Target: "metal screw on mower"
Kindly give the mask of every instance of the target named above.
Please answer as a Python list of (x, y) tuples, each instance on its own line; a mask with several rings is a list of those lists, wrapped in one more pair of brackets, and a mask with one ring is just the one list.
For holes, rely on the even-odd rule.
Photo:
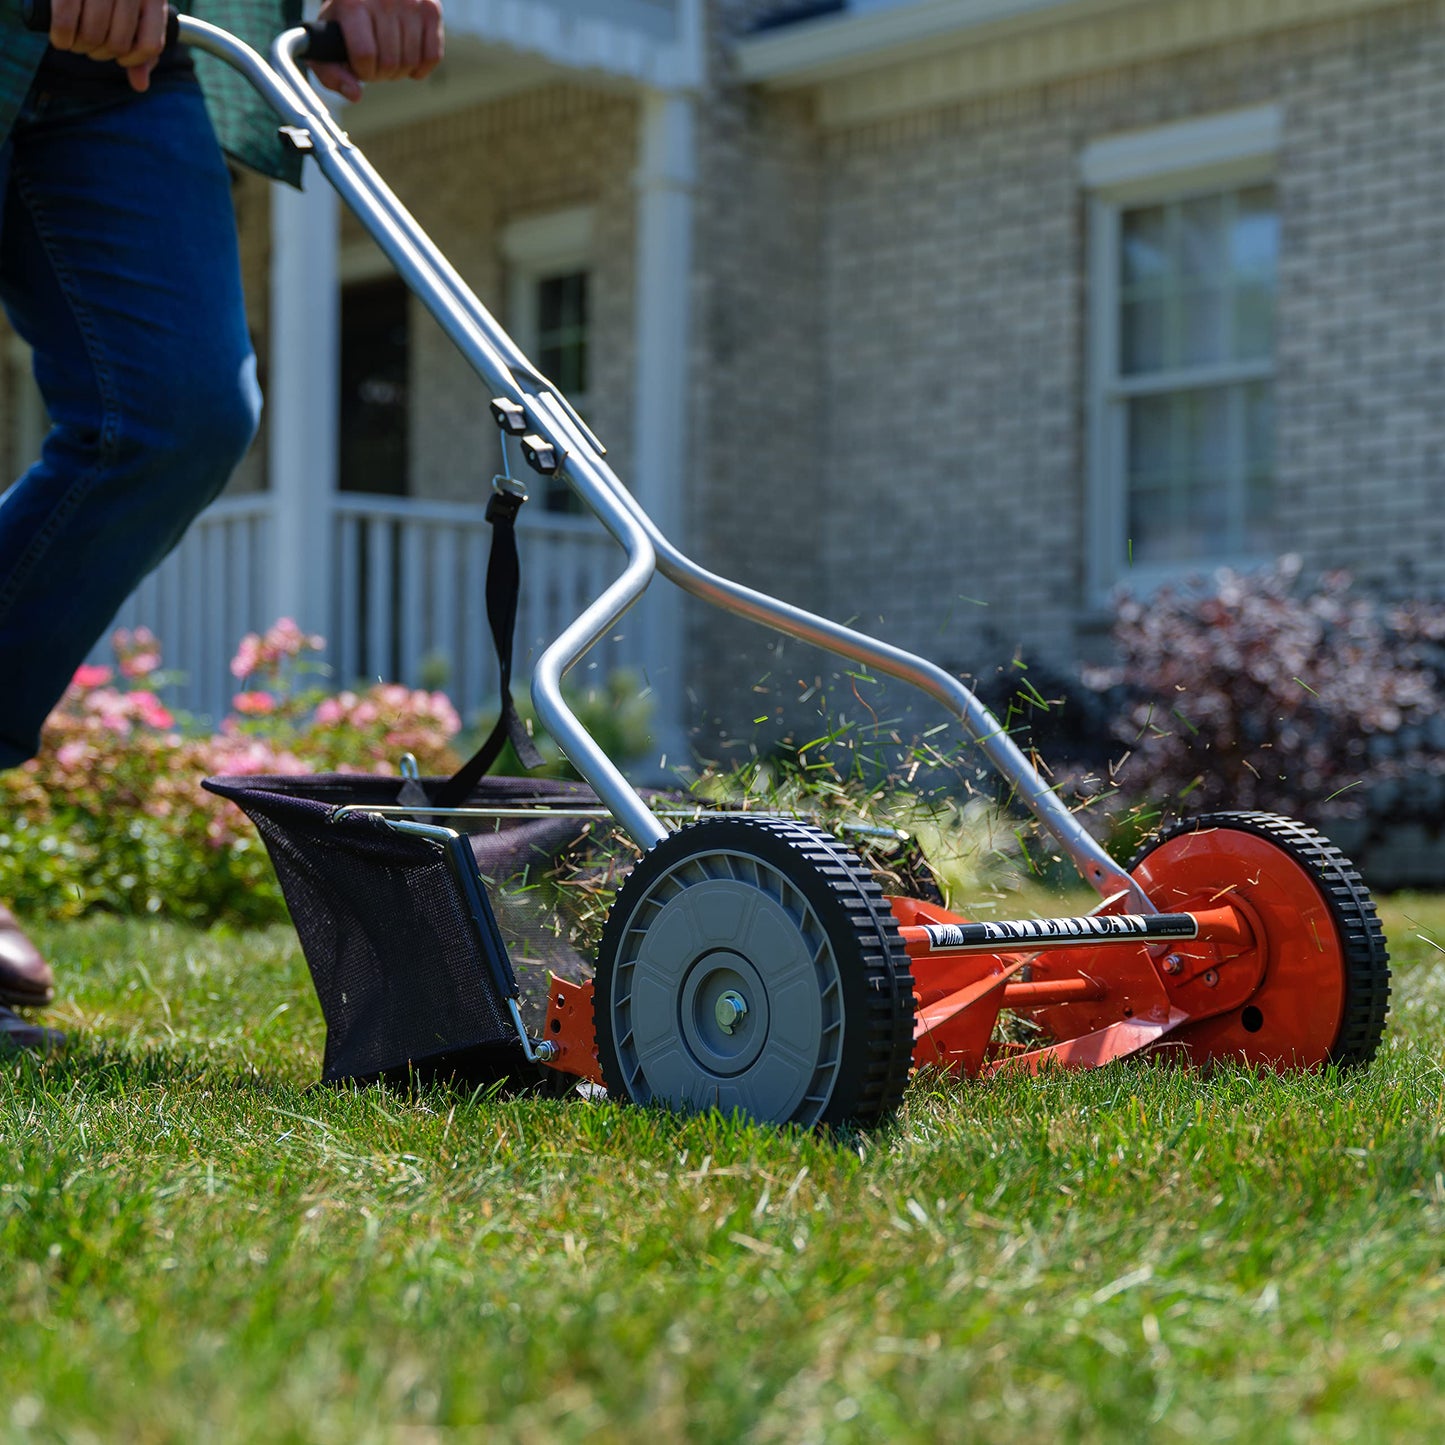
[(731, 1035), (736, 1027), (748, 1013), (747, 1001), (735, 991), (730, 990), (721, 995), (716, 1004), (714, 1015), (717, 1023), (724, 1033)]
[(1165, 972), (1171, 975), (1176, 975), (1181, 972), (1183, 966), (1181, 956), (1171, 953), (1164, 958), (1163, 964)]

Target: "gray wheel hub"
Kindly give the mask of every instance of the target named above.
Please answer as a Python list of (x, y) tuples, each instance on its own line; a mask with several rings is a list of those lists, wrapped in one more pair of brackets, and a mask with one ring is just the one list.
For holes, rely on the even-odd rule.
[(827, 1103), (841, 1056), (843, 1028), (841, 981), (832, 945), (808, 903), (783, 873), (760, 859), (724, 854), (685, 860), (656, 881), (634, 911), (618, 974), (614, 1017), (631, 1076), (645, 1082), (646, 1095), (678, 1107), (741, 1110), (760, 1118), (812, 1122)]
[(688, 969), (680, 996), (680, 1023), (684, 1041), (696, 1064), (718, 1075), (737, 1075), (754, 1063), (767, 1040), (770, 1013), (764, 980), (745, 956), (725, 948), (699, 957)]

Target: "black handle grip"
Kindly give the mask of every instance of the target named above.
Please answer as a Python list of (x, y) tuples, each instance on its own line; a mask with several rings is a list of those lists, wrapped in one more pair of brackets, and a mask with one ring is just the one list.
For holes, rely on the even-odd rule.
[[(320, 63), (347, 63), (349, 57), (344, 35), (339, 24), (333, 21), (307, 23), (302, 27), (308, 35), (307, 45), (301, 53), (303, 58)], [(46, 34), (50, 30), (52, 14), (51, 0), (21, 0), (21, 15), (25, 29)], [(169, 49), (177, 43), (179, 17), (175, 8), (167, 6), (166, 45)]]
[(346, 64), (350, 61), (347, 44), (341, 25), (335, 21), (309, 22), (303, 25), (308, 38), (306, 47), (302, 53), (302, 58), (315, 63), (327, 63)]

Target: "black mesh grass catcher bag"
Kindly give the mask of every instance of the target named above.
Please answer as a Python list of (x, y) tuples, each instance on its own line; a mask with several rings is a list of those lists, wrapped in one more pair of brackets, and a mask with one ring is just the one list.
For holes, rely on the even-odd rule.
[(442, 781), (354, 774), (209, 778), (203, 786), (238, 805), (254, 822), (270, 854), (314, 981), (328, 1031), (322, 1079), (335, 1081), (443, 1074), (481, 1080), (527, 1072), (512, 1001), (534, 1037), (540, 1031), (547, 972), (575, 980), (590, 973), (590, 964), (577, 944), (577, 905), (588, 889), (555, 887), (558, 876), (598, 866), (591, 837), (595, 824), (575, 812), (600, 806), (594, 793), (583, 784), (532, 778), (486, 777), (474, 783), (461, 805), (480, 810), (533, 809), (527, 817), (433, 818), (420, 803), (411, 816), (420, 823), (441, 823), (461, 835), (451, 841), (399, 832), (378, 814), (340, 809), (404, 806), (421, 790), (433, 799)]
[[(487, 615), (496, 653), (501, 704), (494, 727), (473, 756), (450, 778), (389, 777), (370, 774), (215, 777), (203, 786), (238, 805), (256, 825), (272, 860), (310, 969), (327, 1027), (324, 1081), (440, 1076), (482, 1081), (534, 1071), (525, 1039), (541, 1036), (550, 974), (575, 982), (591, 975), (591, 948), (583, 940), (607, 893), (616, 858), (604, 840), (616, 836), (596, 794), (584, 784), (550, 779), (488, 776), (508, 741), (529, 769), (541, 763), (511, 695), (512, 647), (520, 577), (514, 524), (526, 491), (496, 482), (485, 516), (493, 531), (486, 590)], [(363, 810), (406, 809), (400, 819)]]

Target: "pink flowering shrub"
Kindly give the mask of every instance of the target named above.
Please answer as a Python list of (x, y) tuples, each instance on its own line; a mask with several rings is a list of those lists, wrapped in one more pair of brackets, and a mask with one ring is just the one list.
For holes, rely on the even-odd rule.
[(318, 766), (346, 772), (370, 764), (369, 771), (394, 772), (397, 758), (408, 752), (416, 756), (422, 774), (447, 774), (459, 765), (448, 744), (461, 729), (461, 720), (445, 693), (409, 689), (401, 685), (377, 683), (361, 695), (348, 691), (321, 700), (315, 708), (309, 733)]
[(424, 774), (451, 773), (459, 764), (450, 744), (461, 728), (461, 720), (449, 699), (443, 693), (409, 689), (398, 684), (376, 683), (361, 694), (349, 691), (332, 696), (307, 679), (321, 674), (317, 655), (326, 645), (320, 637), (304, 634), (291, 619), (281, 619), (264, 636), (249, 634), (243, 638), (229, 668), (244, 688), (232, 698), (233, 713), (221, 723), (221, 737), (249, 737), (286, 745), (308, 759), (308, 767), (292, 770), (395, 773), (400, 757), (412, 752)]
[(413, 752), (424, 772), (448, 773), (458, 765), (450, 744), (461, 723), (446, 696), (384, 684), (330, 698), (307, 682), (323, 642), (284, 618), (265, 634), (243, 638), (231, 670), (243, 687), (215, 734), (199, 734), (172, 715), (157, 696), (162, 650), (145, 629), (115, 634), (116, 667), (82, 666), (47, 723), (39, 757), (0, 776), (0, 897), (22, 909), (69, 917), (97, 908), (208, 921), (264, 922), (286, 916), (270, 864), (250, 823), (233, 805), (200, 789), (202, 777), (219, 774), (274, 774), (334, 771), (394, 773), (401, 754)]
[(152, 677), (160, 672), (161, 654), (158, 638), (146, 628), (141, 627), (131, 631), (120, 629), (113, 635), (112, 644), (117, 657), (119, 670), (123, 678), (134, 680)]

